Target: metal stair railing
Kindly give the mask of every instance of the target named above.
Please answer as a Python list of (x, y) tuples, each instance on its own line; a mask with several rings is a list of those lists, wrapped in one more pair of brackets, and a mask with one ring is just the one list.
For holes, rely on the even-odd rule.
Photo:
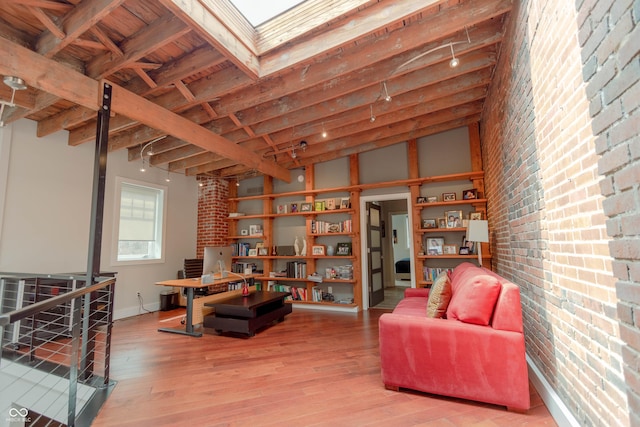
[(114, 385), (109, 377), (111, 332), (113, 319), (113, 300), (116, 278), (94, 278), (82, 276), (0, 273), (0, 426), (14, 423), (36, 425), (89, 425)]

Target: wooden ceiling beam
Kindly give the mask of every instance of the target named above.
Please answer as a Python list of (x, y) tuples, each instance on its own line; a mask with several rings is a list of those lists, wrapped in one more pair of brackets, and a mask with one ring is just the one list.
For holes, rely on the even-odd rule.
[(224, 17), (216, 16), (204, 5), (202, 1), (170, 0), (161, 0), (162, 4), (191, 27), (199, 29), (198, 33), (206, 40), (217, 50), (223, 52), (225, 56), (249, 77), (255, 81), (259, 76), (259, 61), (253, 45), (247, 46), (246, 41), (240, 38), (225, 25)]
[[(340, 78), (353, 73), (368, 76), (370, 81), (374, 79), (371, 68), (385, 67), (384, 62), (393, 59), (392, 64), (376, 76), (377, 81), (386, 80), (393, 69), (412, 57), (438, 44), (446, 37), (464, 33), (464, 27), (482, 24), (480, 29), (471, 28), (470, 32), (478, 31), (472, 38), (472, 45), (478, 47), (501, 40), (502, 36), (499, 23), (481, 24), (507, 12), (512, 8), (511, 0), (488, 0), (483, 3), (475, 2), (466, 2), (413, 23), (402, 30), (402, 38), (392, 32), (384, 34), (343, 53), (329, 56), (308, 67), (294, 69), (261, 80), (259, 85), (252, 85), (238, 91), (227, 93), (212, 105), (219, 115), (225, 115), (278, 99), (312, 87), (325, 86), (328, 81), (333, 89), (353, 77)], [(193, 87), (191, 89), (198, 100), (210, 100), (213, 95), (207, 88)], [(406, 68), (404, 72), (420, 67), (419, 63)], [(226, 79), (224, 71), (218, 74), (221, 79)], [(432, 57), (428, 57), (423, 60), (427, 61)], [(482, 42), (490, 38), (489, 42)], [(340, 84), (334, 85), (337, 80)]]
[[(242, 163), (267, 175), (273, 176), (288, 182), (291, 176), (286, 169), (272, 162), (256, 158), (253, 153), (222, 137), (117, 85), (112, 85), (112, 111), (117, 114), (121, 114), (190, 143)], [(75, 72), (58, 63), (13, 43), (0, 43), (0, 56), (10, 60), (0, 62), (0, 75), (20, 75), (28, 85), (50, 93), (59, 97), (94, 110), (99, 110), (102, 83)], [(46, 74), (47, 78), (40, 78)]]
[(62, 35), (56, 33), (50, 29), (41, 34), (36, 43), (36, 51), (48, 58), (52, 58), (54, 56), (67, 46), (72, 43), (122, 4), (125, 0), (93, 0), (91, 1), (82, 1), (73, 9), (63, 16), (60, 22), (60, 30)]
[[(213, 51), (209, 48), (201, 47), (175, 60), (166, 64), (159, 70), (150, 72), (149, 76), (156, 82), (158, 88), (165, 87), (170, 84), (223, 62), (225, 58), (217, 52)], [(71, 128), (86, 121), (87, 111), (76, 108), (60, 113), (38, 122), (38, 136), (42, 137), (63, 129)], [(126, 88), (141, 95), (148, 95), (154, 93), (154, 88), (150, 88), (142, 79), (134, 79), (123, 86)], [(85, 124), (87, 130), (95, 129), (95, 121)], [(127, 118), (128, 122), (126, 128), (136, 124)], [(92, 139), (84, 139), (77, 143), (86, 142)], [(114, 132), (115, 127), (111, 126), (110, 132)]]
[(299, 63), (306, 62), (328, 51), (337, 49), (364, 37), (382, 30), (391, 25), (436, 5), (444, 2), (444, 0), (408, 0), (398, 4), (381, 2), (367, 8), (360, 13), (331, 28), (330, 32), (323, 32), (300, 42), (287, 46), (287, 54), (283, 55), (277, 50), (262, 57), (260, 61), (261, 76), (266, 76), (291, 67)]
[(115, 56), (108, 52), (96, 56), (87, 66), (87, 75), (93, 78), (103, 78), (121, 69), (126, 67), (165, 45), (172, 42), (188, 33), (192, 30), (176, 17), (169, 13), (160, 17), (127, 39), (120, 43), (120, 48), (124, 54), (123, 56)]
[(65, 13), (72, 9), (73, 9), (73, 5), (65, 3), (60, 3), (55, 1), (47, 0), (3, 0), (7, 3), (25, 5), (23, 6), (37, 7), (43, 9), (51, 10)]

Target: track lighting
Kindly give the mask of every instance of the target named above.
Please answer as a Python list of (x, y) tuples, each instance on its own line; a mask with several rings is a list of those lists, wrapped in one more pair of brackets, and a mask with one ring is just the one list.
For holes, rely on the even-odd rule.
[(323, 121), (322, 128), (322, 134), (321, 134), (323, 138), (326, 138), (327, 137), (327, 133), (324, 125), (324, 123)]
[(307, 147), (308, 147), (308, 143), (304, 140), (300, 142), (299, 146), (302, 151), (305, 152)]
[(4, 76), (3, 82), (12, 89), (12, 94), (10, 102), (0, 101), (0, 127), (4, 127), (4, 123), (2, 120), (3, 113), (6, 106), (15, 107), (14, 101), (15, 97), (16, 90), (23, 90), (27, 89), (27, 85), (25, 84), (23, 79), (13, 76)]
[(291, 156), (294, 159), (298, 158), (297, 157), (297, 153), (295, 151), (295, 147), (292, 147)]
[(385, 92), (384, 100), (387, 102), (391, 102), (392, 98), (389, 94), (387, 89), (386, 82), (383, 82), (384, 94)]
[(458, 66), (459, 65), (459, 61), (455, 56), (453, 47), (453, 43), (450, 43), (451, 52), (452, 54), (452, 58), (449, 63), (450, 68), (454, 68)]
[(370, 121), (371, 123), (375, 122), (376, 118), (374, 114), (373, 113), (373, 105), (370, 105)]

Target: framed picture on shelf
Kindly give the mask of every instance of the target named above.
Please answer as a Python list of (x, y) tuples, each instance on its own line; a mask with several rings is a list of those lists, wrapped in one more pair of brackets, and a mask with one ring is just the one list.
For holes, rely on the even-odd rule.
[(351, 207), (350, 198), (346, 197), (347, 198), (341, 198), (340, 203), (340, 209), (348, 209)]
[(261, 235), (263, 234), (262, 229), (260, 225), (250, 225), (249, 230), (249, 235), (253, 236), (257, 235)]
[(426, 239), (426, 250), (427, 255), (443, 255), (444, 237), (430, 237)]
[(419, 196), (418, 198), (417, 196), (416, 203), (418, 204), (422, 204), (427, 202), (427, 198), (425, 197)]
[(463, 200), (470, 200), (477, 199), (477, 189), (473, 188), (475, 189), (471, 189), (463, 191), (462, 196), (463, 194)]
[(442, 217), (437, 219), (438, 227), (439, 228), (447, 228), (447, 219), (444, 217)]
[(469, 255), (469, 249), (467, 247), (461, 246), (459, 250), (459, 255)]
[(300, 211), (303, 212), (311, 212), (313, 209), (313, 204), (309, 202), (305, 202), (300, 204)]
[(457, 245), (453, 244), (444, 244), (443, 247), (443, 254), (448, 255), (455, 255), (459, 252), (458, 251)]
[(336, 200), (333, 198), (331, 198), (326, 201), (326, 209), (329, 210), (335, 210), (336, 208)]
[(352, 246), (351, 242), (343, 242), (341, 243), (337, 243), (336, 248), (336, 255), (341, 256), (350, 256), (352, 251)]
[(464, 248), (467, 250), (467, 254), (473, 254), (474, 252), (475, 246), (475, 242), (469, 241), (466, 238), (466, 236), (463, 236), (462, 240), (461, 251), (463, 247)]
[(261, 256), (267, 256), (269, 255), (269, 251), (267, 247), (262, 247), (258, 248), (258, 255)]
[(469, 220), (482, 220), (482, 212), (471, 212), (469, 215)]
[(315, 256), (324, 256), (325, 254), (325, 246), (323, 245), (312, 245), (311, 249), (312, 251), (312, 255)]
[(315, 206), (315, 211), (324, 211), (325, 209), (325, 202), (323, 201), (315, 201), (314, 208)]
[(428, 229), (437, 228), (435, 219), (422, 219), (422, 228), (424, 229)]
[(249, 249), (248, 254), (248, 256), (257, 256), (258, 254), (257, 249), (253, 248), (254, 249)]
[(438, 201), (438, 197), (436, 196), (428, 196), (426, 202), (429, 203), (434, 203)]
[(457, 228), (462, 227), (462, 211), (446, 211), (445, 214), (447, 221), (447, 228)]
[(296, 203), (292, 203), (290, 206), (290, 212), (293, 213), (297, 213), (298, 211), (298, 204)]
[(450, 201), (455, 201), (456, 199), (456, 193), (454, 192), (445, 192), (447, 193), (443, 193), (442, 198), (443, 196), (443, 201), (447, 202)]
[(249, 230), (247, 229), (241, 229), (240, 231), (240, 235), (243, 236), (248, 236), (249, 234)]
[(288, 207), (287, 209), (287, 205), (278, 205), (277, 208), (277, 214), (283, 214), (287, 213)]

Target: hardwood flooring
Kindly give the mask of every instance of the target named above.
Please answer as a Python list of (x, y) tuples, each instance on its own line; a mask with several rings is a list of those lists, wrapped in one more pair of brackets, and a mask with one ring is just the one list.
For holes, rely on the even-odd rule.
[(91, 426), (112, 426), (360, 426), (556, 426), (536, 391), (532, 387), (532, 408), (526, 413), (507, 412), (504, 407), (409, 391), (394, 392), (385, 389), (380, 378), (377, 320), (384, 311), (375, 309), (356, 314), (310, 311), (295, 308), (285, 321), (266, 328), (250, 339), (206, 334), (201, 339), (156, 331), (159, 326), (179, 327), (182, 309), (147, 314), (114, 322), (110, 377), (118, 383)]

